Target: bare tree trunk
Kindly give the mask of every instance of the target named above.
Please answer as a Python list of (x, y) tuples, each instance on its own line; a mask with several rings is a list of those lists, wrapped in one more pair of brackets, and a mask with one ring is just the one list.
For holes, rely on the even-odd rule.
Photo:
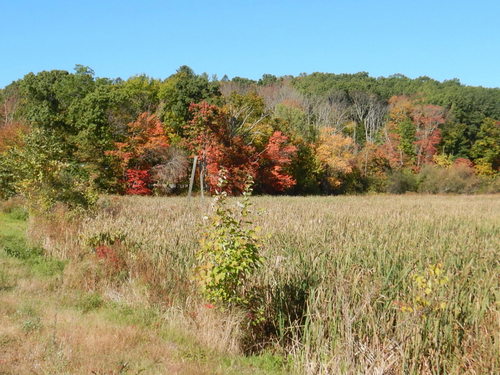
[(189, 186), (188, 197), (191, 197), (195, 174), (197, 164), (198, 156), (195, 156), (193, 160), (192, 172), (191, 173), (190, 182)]
[(365, 149), (365, 159), (364, 172), (364, 176), (365, 178), (367, 174), (367, 170), (368, 156), (368, 149)]
[(201, 163), (200, 172), (200, 184), (201, 198), (204, 198), (204, 181), (205, 167), (203, 163)]

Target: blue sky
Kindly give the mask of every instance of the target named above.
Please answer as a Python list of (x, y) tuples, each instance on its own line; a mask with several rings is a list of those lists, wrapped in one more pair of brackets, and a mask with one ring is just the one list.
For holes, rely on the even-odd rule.
[(466, 84), (500, 88), (500, 0), (465, 1), (433, 0), (394, 1), (374, 0), (301, 0), (169, 1), (89, 0), (85, 1), (0, 0), (0, 88), (30, 72), (53, 69), (72, 70), (76, 63), (94, 68), (97, 76), (126, 78), (132, 75), (144, 73), (157, 78), (169, 77), (180, 65), (189, 65), (198, 73), (258, 78), (264, 73), (279, 75), (316, 72), (351, 73), (365, 70), (373, 76), (401, 73), (413, 78), (425, 75), (440, 80), (458, 78)]

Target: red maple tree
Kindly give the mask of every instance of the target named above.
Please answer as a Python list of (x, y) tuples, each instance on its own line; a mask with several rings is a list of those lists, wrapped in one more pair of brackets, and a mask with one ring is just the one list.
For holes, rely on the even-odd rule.
[(270, 193), (283, 191), (295, 184), (295, 180), (284, 169), (290, 164), (293, 156), (296, 152), (296, 147), (288, 143), (288, 137), (277, 131), (271, 136), (264, 149), (259, 152), (254, 145), (245, 142), (242, 137), (234, 133), (229, 115), (220, 107), (203, 102), (189, 106), (194, 118), (185, 126), (185, 132), (188, 137), (187, 146), (193, 153), (198, 156), (205, 166), (207, 173), (207, 183), (211, 192), (215, 192), (218, 182), (219, 171), (223, 166), (226, 170), (228, 182), (225, 188), (229, 194), (240, 194), (243, 190), (249, 174), (254, 178), (258, 190)]
[(289, 143), (288, 137), (279, 131), (275, 131), (270, 138), (266, 147), (262, 153), (258, 173), (258, 180), (260, 184), (260, 190), (265, 193), (271, 193), (282, 192), (296, 184), (296, 180), (284, 170), (291, 164), (291, 162), (297, 151), (297, 147)]
[(116, 156), (119, 160), (124, 172), (125, 193), (132, 195), (150, 195), (152, 191), (149, 186), (151, 182), (150, 171), (153, 166), (157, 164), (164, 158), (169, 146), (169, 139), (163, 125), (156, 115), (145, 112), (138, 116), (137, 120), (127, 125), (127, 136), (124, 142), (115, 142), (116, 150), (108, 151), (106, 154)]

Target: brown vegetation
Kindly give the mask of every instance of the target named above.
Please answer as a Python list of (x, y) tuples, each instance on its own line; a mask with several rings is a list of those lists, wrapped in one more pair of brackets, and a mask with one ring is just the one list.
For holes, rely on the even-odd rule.
[[(219, 352), (266, 349), (289, 355), (297, 372), (314, 374), (371, 372), (383, 374), (394, 373), (492, 373), (499, 369), (498, 307), (495, 303), (495, 292), (498, 288), (498, 196), (390, 196), (281, 198), (254, 198), (257, 209), (261, 210), (255, 221), (263, 228), (263, 253), (265, 265), (252, 282), (262, 293), (265, 320), (249, 332), (240, 323), (239, 313), (206, 307), (191, 278), (202, 218), (209, 210), (209, 201), (179, 198), (117, 197), (104, 198), (98, 212), (61, 231), (53, 220), (51, 226), (34, 224), (32, 232), (40, 238), (56, 237), (55, 241), (45, 243), (47, 251), (53, 256), (74, 259), (73, 264), (66, 268), (65, 279), (69, 287), (83, 286), (116, 301), (139, 305), (160, 306), (165, 317), (204, 345), (216, 345)], [(414, 279), (433, 264), (440, 264), (449, 282), (432, 289), (427, 296), (440, 310), (417, 309), (427, 302), (414, 299), (418, 292)], [(124, 262), (120, 273), (109, 272), (110, 263), (96, 256), (97, 246), (106, 246), (120, 254)]]

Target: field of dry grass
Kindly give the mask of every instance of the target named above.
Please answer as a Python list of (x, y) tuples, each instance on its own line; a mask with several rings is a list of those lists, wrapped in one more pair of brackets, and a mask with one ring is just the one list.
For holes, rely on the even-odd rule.
[[(126, 305), (155, 307), (172, 330), (180, 330), (197, 344), (231, 356), (244, 351), (264, 349), (286, 359), (287, 372), (314, 374), (348, 373), (393, 374), (488, 374), (500, 371), (499, 278), (500, 196), (462, 196), (382, 195), (376, 196), (311, 197), (255, 197), (254, 225), (260, 226), (265, 263), (251, 283), (260, 291), (265, 312), (263, 323), (253, 331), (249, 343), (239, 312), (207, 309), (192, 280), (192, 270), (204, 216), (210, 213), (210, 199), (109, 197), (103, 199), (96, 213), (71, 222), (56, 215), (49, 220), (31, 220), (30, 237), (42, 244), (51, 256), (69, 261), (64, 272), (64, 284), (67, 290), (82, 289), (99, 294), (104, 300)], [(95, 256), (99, 244), (107, 244), (116, 256), (105, 264)]]
[(107, 299), (82, 287), (76, 288), (65, 287), (65, 275), (71, 272), (71, 268), (63, 270), (66, 263), (38, 255), (36, 250), (24, 241), (26, 222), (0, 212), (0, 375), (48, 374), (53, 375), (74, 374), (89, 375), (184, 374), (255, 374), (280, 373), (280, 368), (272, 356), (265, 361), (234, 355), (219, 355), (209, 347), (199, 345), (181, 326), (147, 304), (132, 306)]

